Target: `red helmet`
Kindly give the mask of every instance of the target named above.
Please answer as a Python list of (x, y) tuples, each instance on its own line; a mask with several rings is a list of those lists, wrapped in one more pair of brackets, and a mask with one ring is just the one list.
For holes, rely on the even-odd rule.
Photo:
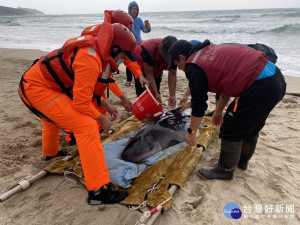
[(130, 15), (125, 12), (121, 10), (114, 10), (111, 15), (111, 22), (112, 24), (117, 23), (119, 23), (123, 25), (129, 29), (132, 30), (134, 23), (133, 19)]
[(136, 40), (132, 32), (127, 28), (123, 25), (119, 23), (116, 23), (112, 24), (114, 32), (113, 40), (111, 46), (115, 46), (115, 45), (120, 47), (122, 51), (128, 51), (130, 52), (134, 50), (136, 45)]

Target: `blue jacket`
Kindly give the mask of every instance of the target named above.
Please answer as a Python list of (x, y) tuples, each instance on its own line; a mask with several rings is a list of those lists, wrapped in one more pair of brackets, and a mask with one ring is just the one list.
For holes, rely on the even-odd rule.
[(148, 33), (148, 30), (145, 28), (143, 20), (139, 17), (138, 16), (139, 12), (139, 8), (138, 4), (134, 1), (133, 1), (129, 3), (128, 8), (128, 14), (131, 15), (130, 12), (131, 7), (133, 6), (137, 6), (138, 10), (137, 16), (134, 19), (133, 17), (134, 23), (134, 28), (132, 29), (132, 33), (133, 33), (136, 39), (136, 44), (140, 43), (142, 41), (140, 33), (141, 29), (144, 33)]

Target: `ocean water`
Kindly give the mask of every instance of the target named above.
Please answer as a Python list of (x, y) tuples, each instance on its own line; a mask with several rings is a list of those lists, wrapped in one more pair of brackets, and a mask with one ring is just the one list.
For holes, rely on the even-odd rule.
[[(173, 35), (180, 39), (190, 40), (195, 39), (201, 41), (207, 39), (216, 44), (234, 42), (247, 44), (258, 43), (262, 43), (268, 45), (274, 49), (278, 56), (278, 60), (277, 64), (284, 74), (294, 76), (300, 77), (300, 8), (292, 9), (269, 9), (247, 10), (229, 10), (207, 11), (175, 12), (168, 12), (140, 13), (140, 17), (144, 20), (148, 19), (152, 27), (151, 33), (142, 33), (142, 39), (147, 39), (161, 37), (168, 35)], [(61, 47), (66, 40), (73, 37), (79, 36), (82, 30), (88, 26), (103, 22), (103, 13), (98, 14), (80, 15), (57, 15), (35, 16), (0, 17), (0, 47), (9, 48), (38, 49), (48, 51)]]

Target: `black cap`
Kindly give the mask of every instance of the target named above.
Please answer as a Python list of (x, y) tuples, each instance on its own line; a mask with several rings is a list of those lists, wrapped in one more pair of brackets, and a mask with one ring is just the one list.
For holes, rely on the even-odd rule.
[(161, 45), (160, 45), (163, 51), (163, 56), (165, 61), (167, 62), (171, 61), (170, 60), (169, 48), (173, 45), (172, 44), (177, 41), (177, 38), (173, 36), (170, 35), (165, 37), (162, 40)]
[(174, 60), (176, 56), (181, 55), (185, 55), (187, 56), (192, 47), (192, 44), (189, 42), (185, 40), (180, 40), (175, 42), (174, 42), (172, 46), (170, 47), (169, 51), (170, 59), (168, 69), (169, 69), (175, 66), (174, 64)]

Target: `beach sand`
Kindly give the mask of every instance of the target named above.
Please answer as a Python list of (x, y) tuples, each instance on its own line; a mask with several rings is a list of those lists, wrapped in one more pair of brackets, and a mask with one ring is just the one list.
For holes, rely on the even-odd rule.
[[(207, 225), (214, 224), (300, 224), (300, 162), (299, 158), (300, 146), (300, 98), (287, 94), (271, 113), (261, 133), (255, 154), (251, 160), (247, 172), (236, 168), (234, 180), (230, 182), (220, 181), (208, 181), (200, 179), (196, 173), (200, 167), (212, 167), (217, 164), (220, 148), (220, 143), (216, 148), (216, 137), (212, 142), (209, 147), (204, 153), (182, 189), (178, 190), (174, 196), (174, 201), (170, 209), (159, 217), (155, 224), (161, 225), (170, 224), (180, 224), (184, 225), (203, 224)], [(21, 101), (17, 93), (19, 81), (23, 72), (27, 70), (34, 60), (45, 53), (36, 50), (0, 49), (0, 80), (1, 84), (0, 95), (0, 141), (0, 195), (12, 188), (21, 180), (30, 178), (34, 174), (42, 170), (51, 163), (43, 160), (41, 153), (41, 123), (38, 118), (29, 111)], [(125, 206), (117, 204), (113, 205), (106, 205), (104, 211), (96, 206), (91, 206), (86, 203), (87, 192), (82, 185), (76, 184), (62, 176), (50, 175), (36, 182), (28, 189), (0, 204), (0, 225), (35, 224), (70, 224), (74, 225), (89, 224), (113, 224), (136, 224), (142, 215), (140, 211), (131, 211)], [(226, 218), (223, 213), (224, 206), (231, 201), (235, 202), (240, 206), (243, 216), (237, 221)], [(136, 99), (134, 85), (125, 88), (125, 78), (124, 67), (121, 67), (121, 73), (114, 76), (126, 95), (133, 101)], [(300, 78), (286, 76), (288, 86), (287, 93), (300, 93)], [(187, 85), (187, 81), (181, 72), (178, 77), (177, 98), (180, 99)], [(116, 105), (121, 113), (120, 118), (117, 122), (132, 115), (124, 111), (118, 99), (111, 94), (109, 101)], [(163, 101), (167, 102), (168, 93), (167, 88), (166, 75), (164, 75), (161, 89)], [(210, 93), (208, 102), (210, 111), (214, 106), (214, 95)], [(61, 133), (62, 148), (67, 149), (63, 133)]]

